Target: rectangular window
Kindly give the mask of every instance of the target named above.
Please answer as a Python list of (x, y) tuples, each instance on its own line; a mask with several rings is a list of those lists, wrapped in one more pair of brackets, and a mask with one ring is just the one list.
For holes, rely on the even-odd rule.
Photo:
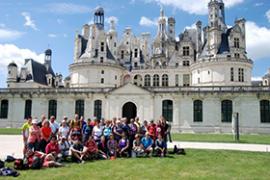
[(121, 54), (121, 59), (124, 59), (124, 51), (122, 49)]
[(193, 121), (196, 122), (202, 122), (203, 120), (203, 102), (201, 100), (197, 100), (193, 102)]
[(100, 47), (101, 52), (104, 52), (104, 42), (101, 42), (101, 49)]
[(190, 62), (188, 61), (183, 61), (183, 66), (190, 66)]
[(244, 82), (244, 69), (243, 68), (239, 68), (238, 70), (238, 74), (239, 78), (238, 76), (239, 82)]
[(190, 50), (189, 46), (185, 46), (184, 48), (183, 46), (183, 56), (189, 56), (190, 54)]
[(183, 77), (183, 86), (187, 87), (190, 86), (190, 75), (188, 74), (184, 74)]
[(138, 49), (135, 49), (134, 53), (134, 57), (137, 58), (138, 56)]
[(234, 47), (236, 48), (240, 48), (240, 42), (239, 38), (234, 38)]
[(101, 78), (101, 84), (104, 84), (104, 78)]
[(104, 61), (104, 57), (100, 57), (100, 62), (103, 63)]
[(231, 76), (231, 80), (233, 83), (234, 79), (234, 68), (231, 68), (230, 72)]
[(239, 59), (240, 58), (240, 54), (239, 53), (235, 53), (235, 58)]
[(138, 65), (138, 63), (136, 61), (134, 64), (134, 67), (137, 67)]
[(9, 104), (8, 106), (8, 100), (2, 100), (1, 102), (0, 117), (2, 119), (7, 119), (8, 117), (8, 108)]
[(179, 86), (179, 75), (177, 73), (175, 76), (175, 86)]

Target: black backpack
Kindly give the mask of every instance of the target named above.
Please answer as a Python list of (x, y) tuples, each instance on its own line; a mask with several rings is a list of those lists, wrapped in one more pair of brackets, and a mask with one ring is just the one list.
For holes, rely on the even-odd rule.
[(4, 167), (5, 167), (5, 162), (4, 162), (0, 160), (0, 169)]
[(33, 159), (33, 163), (32, 164), (31, 169), (41, 169), (43, 164), (43, 162), (41, 158), (35, 156)]

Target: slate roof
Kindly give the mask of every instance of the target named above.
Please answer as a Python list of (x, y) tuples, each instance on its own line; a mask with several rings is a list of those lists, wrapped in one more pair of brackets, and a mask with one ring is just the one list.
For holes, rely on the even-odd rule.
[[(45, 85), (47, 85), (47, 80), (46, 76), (47, 74), (51, 74), (54, 78), (55, 74), (52, 68), (50, 67), (48, 71), (45, 65), (35, 61), (31, 59), (26, 63), (30, 66), (27, 66), (32, 68), (27, 69), (30, 71), (26, 78), (26, 82), (28, 80), (32, 80), (37, 83)], [(31, 64), (28, 64), (29, 63)]]
[(115, 59), (108, 46), (106, 47), (107, 49), (107, 55), (106, 55), (108, 59), (115, 60)]
[(222, 33), (221, 42), (218, 52), (218, 54), (221, 54), (225, 52), (230, 52), (229, 44), (229, 40), (228, 39), (230, 35), (232, 28), (231, 28), (229, 29), (228, 29), (226, 33)]

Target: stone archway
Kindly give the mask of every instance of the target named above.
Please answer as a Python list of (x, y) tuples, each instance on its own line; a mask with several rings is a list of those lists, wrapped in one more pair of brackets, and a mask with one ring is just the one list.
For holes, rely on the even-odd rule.
[(122, 108), (122, 117), (125, 117), (129, 119), (134, 118), (137, 116), (137, 109), (136, 105), (132, 102), (128, 102), (124, 104)]

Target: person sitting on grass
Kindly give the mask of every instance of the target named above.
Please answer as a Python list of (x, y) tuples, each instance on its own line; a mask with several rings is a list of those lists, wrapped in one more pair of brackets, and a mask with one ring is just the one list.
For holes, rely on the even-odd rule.
[(89, 138), (84, 145), (83, 151), (82, 153), (81, 160), (87, 160), (85, 159), (90, 160), (97, 159), (98, 155), (98, 151), (99, 151), (96, 143), (94, 139), (93, 140), (93, 136), (89, 136)]
[(67, 140), (65, 136), (63, 136), (60, 138), (59, 145), (59, 149), (62, 156), (62, 160), (66, 160), (66, 159), (69, 155), (70, 144)]
[(144, 151), (144, 153), (147, 155), (145, 156), (149, 156), (149, 154), (152, 154), (153, 148), (152, 149), (153, 141), (148, 132), (147, 132), (145, 136), (145, 138), (144, 136), (141, 140), (141, 144), (142, 144), (141, 146)]
[(83, 151), (84, 146), (82, 145), (81, 141), (80, 141), (78, 136), (74, 136), (73, 144), (72, 145), (70, 149), (71, 153), (71, 158), (73, 162), (81, 163), (82, 162), (81, 158)]
[(165, 139), (163, 139), (161, 134), (158, 134), (158, 138), (155, 143), (156, 144), (155, 149), (156, 154), (158, 157), (162, 157), (166, 156), (166, 144), (164, 140)]
[(110, 158), (111, 159), (112, 159), (116, 158), (117, 150), (117, 142), (114, 138), (114, 136), (115, 135), (111, 134), (109, 139), (107, 143), (108, 155)]
[(46, 154), (51, 154), (53, 155), (55, 159), (60, 158), (61, 158), (61, 155), (58, 142), (57, 141), (57, 137), (54, 135), (53, 135), (50, 140), (50, 141), (47, 145), (45, 150)]
[(140, 135), (138, 134), (135, 135), (135, 140), (133, 142), (132, 157), (137, 157), (141, 156), (144, 152), (144, 151), (141, 146), (142, 146), (141, 143)]
[(119, 140), (118, 147), (118, 153), (120, 157), (127, 157), (128, 155), (129, 144), (129, 140), (127, 138), (126, 133), (123, 132), (122, 134), (122, 138)]

